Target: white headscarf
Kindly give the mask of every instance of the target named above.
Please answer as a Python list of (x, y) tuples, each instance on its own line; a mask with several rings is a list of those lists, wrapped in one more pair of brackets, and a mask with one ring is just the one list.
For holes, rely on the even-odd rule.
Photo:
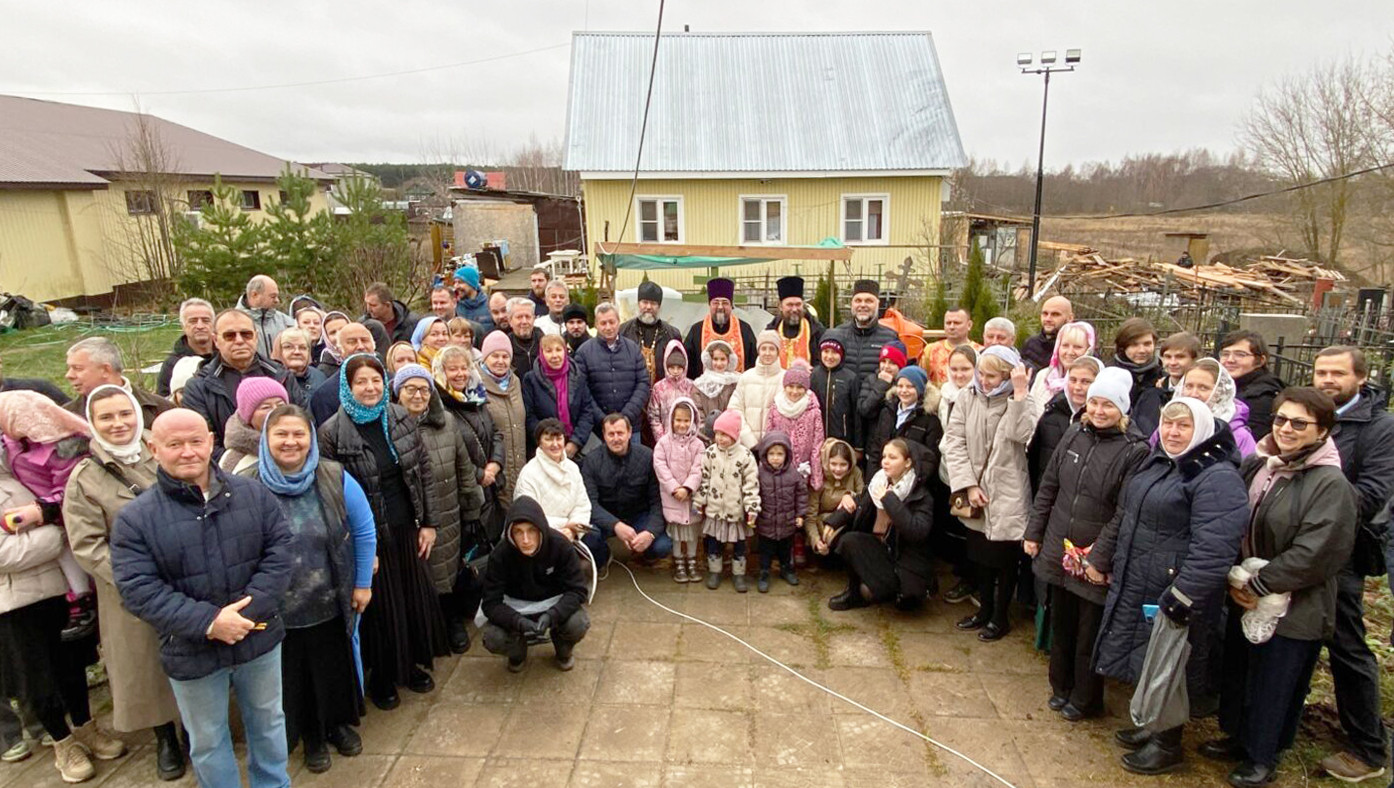
[[(1021, 364), (1020, 356), (1014, 348), (997, 345), (992, 345), (979, 353), (978, 364), (980, 365), (985, 356), (995, 356), (1007, 362), (1013, 368)], [(973, 386), (989, 398), (995, 397), (1005, 393), (1011, 389), (1013, 385), (1009, 375), (991, 391), (983, 391), (980, 375), (975, 367)]]
[[(1163, 411), (1175, 404), (1184, 404), (1190, 411), (1194, 426), (1193, 434), (1187, 447), (1179, 453), (1172, 453), (1163, 446), (1163, 450), (1171, 459), (1175, 460), (1188, 454), (1198, 446), (1211, 438), (1215, 431), (1215, 419), (1209, 407), (1198, 399), (1183, 396), (1173, 398), (1169, 404), (1163, 407)], [(1164, 414), (1162, 420), (1166, 420)]]
[[(104, 384), (96, 388), (88, 395), (85, 410), (85, 416), (91, 426), (92, 440), (108, 452), (119, 462), (126, 465), (133, 465), (139, 462), (141, 458), (144, 425), (142, 408), (131, 393), (125, 388), (109, 384)], [(106, 440), (95, 427), (92, 415), (92, 402), (107, 390), (115, 391), (127, 399), (135, 413), (136, 423), (132, 438), (124, 445), (113, 444)]]
[(1208, 402), (1211, 413), (1228, 424), (1234, 417), (1236, 409), (1235, 401), (1237, 394), (1237, 387), (1231, 375), (1219, 362), (1212, 358), (1201, 358), (1194, 365), (1210, 372), (1215, 378), (1215, 384)]

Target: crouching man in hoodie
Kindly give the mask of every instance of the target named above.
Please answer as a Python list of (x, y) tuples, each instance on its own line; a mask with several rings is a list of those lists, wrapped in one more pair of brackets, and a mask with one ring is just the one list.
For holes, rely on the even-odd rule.
[(588, 589), (575, 548), (561, 533), (549, 527), (545, 513), (534, 499), (523, 495), (513, 501), (508, 514), (504, 540), (490, 554), (483, 582), (482, 612), (487, 621), (482, 628), (483, 643), (489, 652), (507, 656), (509, 670), (517, 673), (524, 668), (530, 643), (539, 642), (549, 634), (554, 646), (559, 669), (567, 671), (574, 667), (573, 648), (588, 632), (590, 621), (584, 606)]

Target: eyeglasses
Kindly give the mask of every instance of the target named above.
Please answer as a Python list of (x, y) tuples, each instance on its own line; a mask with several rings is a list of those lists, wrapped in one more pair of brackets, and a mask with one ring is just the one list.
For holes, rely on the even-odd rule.
[(227, 342), (231, 342), (240, 338), (244, 341), (250, 341), (254, 340), (256, 335), (254, 330), (249, 330), (231, 331), (225, 331), (220, 334), (221, 338)]
[(1225, 350), (1220, 353), (1220, 359), (1227, 359), (1241, 361), (1255, 357), (1255, 354), (1244, 351), (1237, 351)]
[(1290, 426), (1294, 431), (1303, 432), (1316, 422), (1299, 418), (1290, 418), (1280, 414), (1275, 414), (1272, 418), (1272, 424), (1274, 428), (1280, 428), (1284, 426)]
[(429, 387), (424, 386), (404, 385), (399, 391), (408, 396), (416, 397), (429, 396), (430, 391)]

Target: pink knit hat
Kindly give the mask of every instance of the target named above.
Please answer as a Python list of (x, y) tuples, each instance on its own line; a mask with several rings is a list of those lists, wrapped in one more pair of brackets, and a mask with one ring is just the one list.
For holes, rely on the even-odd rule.
[(810, 384), (811, 376), (811, 371), (807, 363), (801, 359), (796, 359), (786, 371), (783, 376), (783, 385), (796, 385), (808, 388)]
[(713, 427), (714, 431), (723, 433), (734, 439), (739, 439), (742, 423), (740, 411), (728, 410), (721, 413), (716, 419)]
[(249, 423), (254, 412), (261, 403), (270, 398), (278, 397), (284, 402), (291, 402), (284, 386), (273, 378), (261, 376), (243, 378), (236, 391), (236, 412), (239, 419), (245, 423)]
[(513, 352), (512, 345), (508, 335), (501, 331), (497, 330), (491, 332), (485, 337), (481, 346), (481, 353), (482, 357), (487, 359), (493, 352), (500, 351), (506, 352), (511, 359)]

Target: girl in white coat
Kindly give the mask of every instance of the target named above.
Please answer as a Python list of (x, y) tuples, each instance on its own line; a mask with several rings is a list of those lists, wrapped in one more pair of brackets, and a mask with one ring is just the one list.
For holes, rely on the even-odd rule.
[(775, 394), (782, 389), (784, 371), (779, 362), (780, 343), (778, 335), (774, 330), (764, 330), (757, 337), (757, 359), (754, 366), (742, 373), (726, 409), (739, 411), (742, 417), (740, 443), (748, 449), (753, 449), (763, 436), (768, 411), (772, 406)]

